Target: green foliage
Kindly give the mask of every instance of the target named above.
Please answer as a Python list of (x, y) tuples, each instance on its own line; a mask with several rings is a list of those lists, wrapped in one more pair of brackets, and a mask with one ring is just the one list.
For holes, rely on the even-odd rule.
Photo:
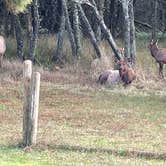
[[(140, 40), (146, 40), (150, 41), (152, 36), (152, 34), (151, 33), (143, 32), (137, 32), (136, 34), (136, 38)], [(166, 38), (166, 34), (161, 32), (158, 32), (157, 37), (158, 39), (163, 40)]]
[(27, 5), (31, 3), (33, 1), (31, 0), (5, 0), (7, 5), (8, 9), (14, 13), (19, 13), (25, 11)]

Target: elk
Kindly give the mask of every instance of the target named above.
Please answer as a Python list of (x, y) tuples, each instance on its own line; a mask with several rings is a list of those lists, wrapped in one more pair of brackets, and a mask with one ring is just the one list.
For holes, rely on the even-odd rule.
[(152, 57), (154, 57), (157, 63), (159, 63), (159, 77), (160, 75), (163, 79), (164, 78), (163, 71), (163, 65), (166, 64), (166, 49), (162, 48), (158, 48), (157, 44), (158, 42), (158, 40), (154, 41), (153, 40), (152, 38), (150, 45), (149, 43), (149, 47)]
[[(119, 70), (107, 70), (105, 71), (99, 75), (99, 77), (97, 81), (97, 83), (103, 84), (107, 84), (106, 83), (110, 85), (114, 85), (120, 82), (121, 80), (121, 78), (119, 74)], [(119, 50), (118, 50), (121, 55), (124, 56), (124, 48), (119, 48)]]
[(6, 48), (5, 40), (3, 36), (0, 36), (0, 69), (2, 66), (3, 58)]
[(125, 59), (121, 59), (119, 62), (119, 74), (123, 82), (125, 87), (130, 84), (136, 79), (136, 75), (133, 69), (129, 66), (128, 61), (124, 58)]
[(117, 70), (107, 70), (102, 73), (100, 75), (97, 82), (98, 84), (99, 82), (102, 86), (102, 84), (106, 84), (106, 83), (110, 85), (114, 85), (120, 82), (121, 80), (119, 73), (119, 71)]

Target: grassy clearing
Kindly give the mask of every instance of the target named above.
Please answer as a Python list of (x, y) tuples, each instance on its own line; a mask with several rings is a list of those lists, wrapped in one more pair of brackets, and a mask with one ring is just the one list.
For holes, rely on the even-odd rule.
[[(165, 161), (163, 157), (166, 147), (165, 140), (166, 134), (165, 130), (166, 126), (165, 120), (166, 116), (165, 110), (166, 104), (165, 100), (166, 95), (162, 93), (153, 91), (143, 91), (137, 90), (132, 87), (125, 89), (121, 87), (113, 89), (106, 89), (92, 90), (78, 85), (66, 84), (54, 84), (42, 83), (41, 89), (39, 121), (38, 145), (34, 147), (23, 149), (17, 144), (21, 141), (22, 111), (21, 101), (22, 97), (21, 84), (18, 82), (16, 86), (7, 85), (0, 89), (1, 92), (0, 103), (6, 105), (4, 110), (0, 112), (1, 122), (0, 133), (1, 137), (0, 144), (0, 165), (59, 165), (134, 165), (166, 165)], [(144, 151), (148, 154), (142, 154), (140, 158), (138, 153)], [(149, 153), (153, 153), (157, 156), (153, 156), (148, 157)]]
[[(86, 42), (82, 44), (87, 53), (80, 59), (79, 63), (73, 65), (67, 64), (62, 70), (50, 72), (37, 67), (34, 69), (40, 71), (42, 78), (40, 101), (39, 122), (38, 143), (35, 147), (21, 148), (19, 144), (22, 138), (22, 87), (21, 83), (22, 73), (22, 63), (15, 61), (6, 61), (3, 68), (0, 72), (0, 161), (0, 165), (7, 166), (20, 166), (63, 165), (96, 165), (141, 166), (145, 165), (156, 166), (164, 166), (166, 158), (166, 145), (165, 141), (166, 135), (166, 114), (165, 110), (166, 106), (166, 81), (159, 78), (157, 66), (151, 57), (147, 48), (148, 41), (137, 42), (137, 50), (138, 54), (136, 67), (138, 78), (131, 86), (125, 89), (120, 84), (116, 87), (99, 87), (95, 82), (99, 72), (109, 67), (112, 68), (110, 63), (105, 63), (105, 59), (101, 60), (101, 64), (92, 69), (91, 62), (94, 55), (93, 50)], [(53, 37), (48, 41), (43, 37), (39, 44), (41, 48), (38, 52), (43, 55), (37, 57), (47, 66), (51, 68), (49, 61), (54, 52), (53, 48), (56, 42)], [(107, 44), (103, 43), (102, 48), (106, 55), (110, 54)], [(65, 59), (69, 59), (70, 49), (64, 49)], [(13, 47), (7, 49), (7, 57), (14, 52)], [(49, 45), (48, 49), (45, 49), (47, 42)], [(165, 43), (161, 43), (161, 46), (166, 47)], [(67, 47), (68, 43), (64, 45)]]

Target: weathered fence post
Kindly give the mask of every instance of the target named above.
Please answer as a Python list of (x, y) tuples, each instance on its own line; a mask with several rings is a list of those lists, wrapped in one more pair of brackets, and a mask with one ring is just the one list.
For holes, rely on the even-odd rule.
[(23, 108), (23, 145), (26, 146), (37, 144), (36, 143), (37, 130), (38, 116), (39, 99), (40, 81), (40, 73), (36, 72), (35, 71), (32, 75), (32, 63), (30, 60), (26, 60), (24, 63), (23, 76), (23, 91), (24, 95)]
[(40, 73), (38, 72), (34, 72), (32, 79), (31, 86), (31, 132), (30, 130), (31, 136), (31, 144), (36, 144), (37, 128), (38, 119), (38, 115), (39, 99), (40, 83)]
[(23, 143), (25, 146), (30, 144), (28, 139), (29, 135), (29, 123), (30, 107), (30, 93), (31, 83), (32, 67), (32, 62), (30, 60), (26, 60), (25, 62), (24, 60), (23, 73)]

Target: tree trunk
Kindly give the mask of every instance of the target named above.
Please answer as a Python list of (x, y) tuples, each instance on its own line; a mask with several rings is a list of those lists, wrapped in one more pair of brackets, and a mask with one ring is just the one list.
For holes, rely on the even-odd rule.
[(85, 25), (85, 27), (86, 27), (90, 37), (91, 42), (93, 45), (96, 52), (97, 57), (100, 58), (102, 55), (102, 53), (97, 42), (97, 40), (93, 31), (90, 24), (89, 23), (89, 22), (80, 4), (78, 3), (77, 5), (78, 7), (80, 18)]
[(82, 2), (84, 3), (92, 7), (92, 8), (94, 12), (94, 14), (98, 23), (100, 26), (102, 31), (106, 37), (107, 40), (113, 51), (115, 56), (116, 56), (116, 58), (120, 60), (122, 57), (122, 56), (119, 51), (117, 46), (112, 36), (112, 35), (106, 26), (104, 22), (104, 20), (100, 15), (96, 7), (88, 2)]
[(158, 17), (158, 0), (155, 0), (154, 7), (154, 13), (152, 17), (152, 39), (156, 40), (157, 38), (157, 31)]
[[(95, 0), (92, 0), (92, 2), (98, 9), (100, 15), (103, 19), (104, 2), (104, 0), (97, 0), (97, 4), (96, 5)], [(95, 22), (95, 28), (96, 26), (95, 31), (95, 32), (98, 43), (100, 43), (102, 37), (102, 33), (100, 25), (97, 25), (99, 24)]]
[(71, 43), (72, 54), (75, 58), (76, 56), (76, 46), (74, 36), (72, 30), (71, 23), (70, 22), (68, 10), (66, 0), (62, 0), (62, 9), (64, 13), (66, 20), (66, 27), (69, 35), (70, 45)]
[(37, 46), (38, 36), (39, 24), (39, 20), (38, 5), (38, 0), (33, 0), (32, 13), (32, 30), (33, 30), (31, 38), (30, 49), (30, 57), (33, 63), (34, 61), (35, 63), (35, 58)]
[(23, 51), (23, 38), (22, 31), (20, 23), (19, 16), (18, 15), (14, 15), (13, 13), (13, 17), (12, 15), (14, 24), (16, 38), (17, 44), (17, 56), (22, 60), (24, 60)]
[(135, 63), (136, 57), (136, 47), (135, 32), (134, 17), (133, 2), (133, 0), (131, 0), (130, 3), (129, 7), (129, 11), (130, 25), (130, 55), (133, 63)]
[(78, 57), (82, 54), (81, 51), (82, 53), (81, 49), (82, 51), (81, 46), (81, 40), (80, 25), (78, 13), (78, 9), (76, 3), (73, 3), (73, 11), (74, 9), (73, 14), (73, 26), (75, 39), (76, 45), (76, 56)]
[(56, 64), (58, 64), (62, 63), (62, 58), (63, 44), (64, 39), (63, 38), (64, 33), (65, 29), (65, 18), (63, 10), (62, 11), (61, 15), (61, 19), (60, 28), (58, 34), (57, 46), (56, 50), (55, 55), (53, 58), (53, 60), (54, 60)]
[(33, 30), (32, 25), (32, 20), (31, 7), (28, 7), (27, 12), (25, 15), (26, 25), (26, 33), (27, 41), (28, 55), (26, 56), (29, 56), (25, 59), (31, 59), (30, 53), (31, 47), (31, 42)]
[(131, 56), (130, 51), (130, 26), (129, 11), (129, 6), (128, 2), (129, 4), (128, 0), (122, 0), (122, 5), (124, 16), (124, 36), (125, 50), (125, 57), (130, 58), (130, 54)]

